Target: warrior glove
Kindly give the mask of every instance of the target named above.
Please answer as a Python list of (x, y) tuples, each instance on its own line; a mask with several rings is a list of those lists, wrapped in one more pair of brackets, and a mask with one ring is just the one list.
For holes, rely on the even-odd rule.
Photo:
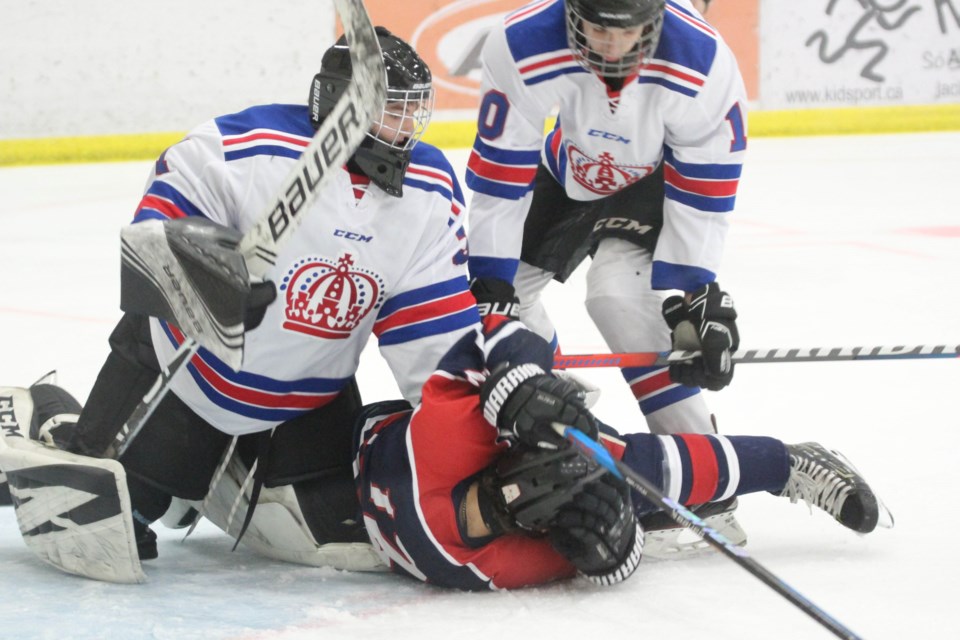
[(737, 314), (731, 296), (720, 290), (719, 285), (715, 282), (703, 286), (691, 294), (689, 301), (680, 296), (671, 296), (663, 302), (663, 316), (672, 331), (673, 350), (699, 350), (702, 355), (692, 360), (670, 364), (670, 376), (673, 381), (691, 387), (700, 387), (715, 391), (722, 389), (731, 382), (734, 370), (732, 354), (739, 346), (739, 335), (736, 323)]
[(605, 471), (595, 463), (586, 459), (570, 446), (555, 450), (534, 449), (521, 444), (507, 452), (480, 475), (478, 496), (479, 509), (485, 524), (495, 535), (518, 530), (535, 534), (545, 534), (564, 506), (571, 504), (576, 495), (583, 492), (586, 485), (605, 475)]
[(554, 450), (534, 449), (520, 445), (502, 456), (495, 465), (484, 471), (479, 478), (478, 504), (481, 516), (493, 537), (511, 532), (538, 535), (546, 533), (553, 547), (587, 577), (598, 584), (615, 584), (630, 576), (639, 563), (642, 552), (643, 535), (634, 513), (629, 490), (625, 483), (610, 476), (604, 469), (569, 446)]
[(553, 427), (554, 423), (571, 426), (583, 432), (595, 441), (598, 436), (598, 423), (585, 405), (585, 393), (581, 387), (569, 380), (559, 379), (546, 373), (537, 365), (532, 363), (514, 366), (504, 365), (493, 372), (481, 387), (481, 406), (488, 422), (530, 447), (555, 448), (564, 440)]
[(607, 473), (597, 479), (584, 485), (583, 491), (575, 496), (572, 501), (561, 509), (549, 530), (549, 538), (554, 548), (576, 566), (578, 570), (593, 582), (603, 585), (612, 585), (623, 581), (633, 573), (640, 562), (643, 546), (643, 533), (634, 512), (629, 489), (625, 483)]
[(470, 282), (470, 290), (476, 300), (479, 313), (482, 318), (492, 315), (500, 315), (515, 320), (519, 320), (519, 300), (512, 285), (504, 280), (497, 278), (476, 278)]

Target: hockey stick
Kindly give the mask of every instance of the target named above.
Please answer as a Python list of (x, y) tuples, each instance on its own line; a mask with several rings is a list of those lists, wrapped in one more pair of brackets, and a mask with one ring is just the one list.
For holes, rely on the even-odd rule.
[[(271, 201), (254, 226), (245, 233), (237, 249), (244, 257), (249, 275), (260, 280), (275, 263), (279, 247), (301, 223), (309, 207), (337, 169), (346, 162), (360, 144), (375, 118), (382, 110), (386, 97), (386, 73), (377, 37), (362, 0), (333, 0), (347, 38), (352, 67), (352, 77), (344, 93), (326, 118), (282, 184), (277, 196)], [(201, 346), (195, 339), (188, 336), (147, 394), (134, 410), (115, 438), (113, 457), (118, 458), (124, 453), (168, 391), (172, 379), (191, 359)]]
[[(960, 345), (922, 345), (918, 346), (879, 346), (867, 347), (743, 349), (732, 352), (733, 363), (819, 362), (857, 360), (888, 360), (911, 359), (952, 358), (960, 357)], [(666, 366), (673, 363), (687, 361), (699, 356), (699, 351), (652, 352), (558, 355), (553, 364), (558, 369), (577, 368)]]
[(744, 549), (735, 545), (688, 509), (663, 494), (655, 485), (620, 461), (614, 459), (602, 445), (590, 439), (579, 430), (555, 423), (555, 428), (583, 455), (601, 465), (616, 477), (622, 479), (634, 490), (651, 502), (661, 507), (668, 516), (677, 523), (695, 532), (708, 543), (788, 600), (838, 637), (850, 640), (860, 640), (860, 637), (749, 556)]

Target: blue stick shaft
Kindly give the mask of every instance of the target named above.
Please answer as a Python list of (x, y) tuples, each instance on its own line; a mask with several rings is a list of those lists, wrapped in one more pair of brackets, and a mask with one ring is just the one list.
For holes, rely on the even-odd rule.
[(746, 551), (709, 526), (693, 512), (664, 495), (655, 485), (623, 463), (614, 459), (601, 444), (590, 439), (580, 431), (568, 426), (563, 429), (563, 436), (585, 456), (595, 461), (619, 478), (624, 479), (631, 488), (653, 503), (659, 505), (673, 521), (694, 531), (707, 542), (788, 600), (838, 637), (848, 640), (860, 640), (859, 636), (749, 556)]

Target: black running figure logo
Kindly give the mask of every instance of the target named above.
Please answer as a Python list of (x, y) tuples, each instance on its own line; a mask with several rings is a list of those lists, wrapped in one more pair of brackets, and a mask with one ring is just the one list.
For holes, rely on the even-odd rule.
[(943, 34), (947, 34), (948, 30), (948, 11), (957, 27), (960, 27), (960, 12), (954, 4), (954, 0), (935, 0), (935, 5), (937, 9), (937, 16), (940, 29)]
[[(881, 39), (860, 40), (860, 32), (873, 21), (888, 32), (901, 28), (911, 16), (922, 9), (917, 6), (906, 7), (898, 17), (893, 14), (904, 8), (908, 0), (898, 0), (885, 4), (879, 0), (856, 0), (865, 11), (849, 31), (842, 45), (832, 53), (828, 53), (828, 34), (822, 30), (815, 31), (805, 42), (808, 47), (819, 41), (818, 55), (821, 61), (828, 64), (833, 64), (851, 50), (876, 49), (875, 53), (859, 73), (861, 77), (879, 83), (885, 80), (884, 76), (874, 71), (875, 67), (885, 58), (889, 50), (888, 45)], [(825, 11), (826, 15), (831, 15), (838, 0), (830, 0)]]

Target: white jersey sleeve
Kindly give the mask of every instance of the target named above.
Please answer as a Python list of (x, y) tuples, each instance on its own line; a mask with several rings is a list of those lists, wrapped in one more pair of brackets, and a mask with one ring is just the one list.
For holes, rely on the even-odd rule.
[(496, 277), (512, 283), (520, 254), (524, 221), (532, 199), (532, 185), (540, 160), (545, 118), (552, 108), (552, 104), (540, 102), (538, 95), (525, 87), (507, 43), (503, 23), (491, 29), (483, 50), (482, 96), (477, 125), (478, 131), (467, 166), (466, 183), (473, 193), (470, 205), (470, 277)]
[(404, 398), (415, 406), (419, 401), (423, 384), (435, 370), (440, 359), (463, 334), (479, 326), (479, 316), (466, 279), (467, 247), (461, 214), (465, 210), (462, 192), (454, 171), (445, 157), (437, 150), (425, 145), (418, 145), (418, 153), (408, 169), (404, 187), (429, 190), (434, 197), (429, 200), (435, 210), (422, 213), (438, 220), (419, 239), (411, 254), (413, 258), (380, 311), (374, 329), (381, 352), (392, 371)]
[(711, 67), (694, 99), (677, 100), (675, 108), (664, 110), (665, 132), (663, 154), (665, 190), (663, 225), (654, 255), (653, 286), (657, 289), (679, 289), (689, 291), (714, 280), (719, 269), (729, 223), (728, 215), (733, 209), (746, 148), (746, 94), (734, 55), (718, 36), (716, 53)]
[(185, 138), (164, 151), (155, 163), (154, 169), (147, 183), (144, 196), (135, 214), (135, 221), (150, 219), (168, 220), (188, 216), (202, 216), (226, 226), (238, 228), (230, 213), (239, 209), (233, 197), (233, 190), (227, 185), (222, 139), (215, 122), (211, 120), (190, 131)]

